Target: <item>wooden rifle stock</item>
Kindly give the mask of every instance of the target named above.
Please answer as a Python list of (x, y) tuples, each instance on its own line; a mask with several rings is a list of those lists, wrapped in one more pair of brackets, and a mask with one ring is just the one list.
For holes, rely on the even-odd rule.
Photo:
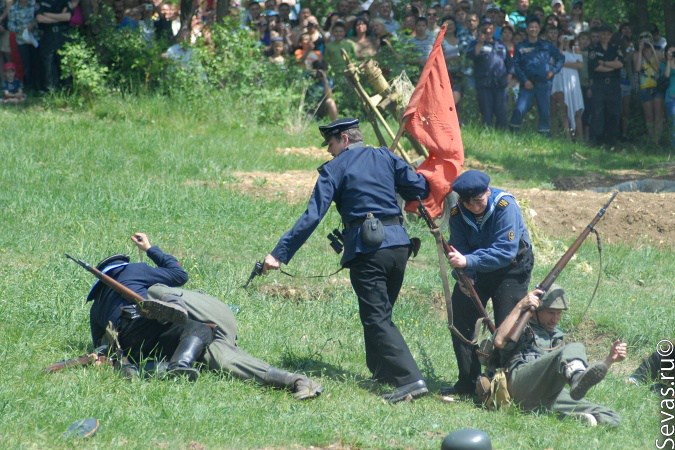
[[(485, 320), (490, 332), (494, 333), (496, 330), (494, 323), (490, 319), (471, 281), (463, 269), (457, 268), (453, 268), (458, 277), (459, 282), (469, 291), (470, 297), (481, 315)], [(418, 198), (418, 210), (421, 216), (425, 221), (433, 233), (437, 230), (437, 226), (419, 197)], [(455, 252), (456, 251), (453, 246), (447, 243), (440, 233), (437, 233), (442, 243), (446, 257), (449, 251)]]
[(140, 295), (117, 281), (111, 277), (103, 273), (98, 269), (83, 261), (75, 258), (66, 253), (65, 256), (84, 268), (98, 278), (103, 283), (115, 291), (127, 300), (137, 305), (142, 309), (145, 299)]
[(79, 357), (59, 361), (50, 365), (43, 370), (47, 373), (53, 373), (67, 368), (81, 366), (85, 366), (93, 364), (111, 364), (112, 362), (107, 356), (108, 346), (104, 345), (96, 349), (91, 353), (85, 354)]
[[(603, 207), (598, 212), (591, 222), (585, 228), (552, 269), (546, 276), (543, 281), (536, 286), (536, 288), (542, 290), (545, 295), (562, 271), (574, 255), (593, 228), (604, 215), (607, 209), (617, 195), (619, 191), (616, 191)], [(515, 343), (519, 340), (526, 326), (533, 314), (533, 310), (523, 311), (507, 335), (507, 340)]]

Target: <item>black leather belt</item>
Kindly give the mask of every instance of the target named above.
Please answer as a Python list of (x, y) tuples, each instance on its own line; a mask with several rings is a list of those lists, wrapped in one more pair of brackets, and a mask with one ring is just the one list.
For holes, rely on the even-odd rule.
[[(391, 225), (402, 225), (402, 216), (388, 216), (386, 217), (378, 217), (384, 226)], [(361, 219), (358, 219), (345, 224), (345, 228), (352, 228), (361, 226), (365, 222), (365, 218)]]

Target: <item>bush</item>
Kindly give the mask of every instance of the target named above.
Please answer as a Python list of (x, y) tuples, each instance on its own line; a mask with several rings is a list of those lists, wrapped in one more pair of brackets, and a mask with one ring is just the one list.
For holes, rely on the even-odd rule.
[(86, 101), (90, 102), (95, 98), (104, 94), (108, 91), (106, 81), (108, 70), (100, 64), (94, 50), (82, 39), (75, 37), (60, 50), (61, 62), (62, 78), (71, 80), (72, 86), (73, 94), (81, 97)]

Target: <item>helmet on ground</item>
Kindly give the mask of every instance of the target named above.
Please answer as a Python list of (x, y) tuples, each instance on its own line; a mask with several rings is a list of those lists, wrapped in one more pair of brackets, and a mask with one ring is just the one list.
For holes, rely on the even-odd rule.
[(470, 428), (464, 428), (448, 434), (443, 441), (441, 446), (441, 450), (492, 450), (492, 447), (490, 439), (486, 432), (478, 429)]

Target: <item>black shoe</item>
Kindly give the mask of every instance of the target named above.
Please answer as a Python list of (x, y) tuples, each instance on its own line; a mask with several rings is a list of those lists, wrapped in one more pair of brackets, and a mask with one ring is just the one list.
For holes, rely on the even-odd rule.
[(474, 393), (474, 389), (468, 388), (455, 384), (456, 385), (441, 388), (440, 393), (443, 396), (472, 396)]
[(608, 366), (603, 362), (599, 362), (587, 368), (585, 371), (575, 374), (570, 382), (570, 397), (574, 400), (579, 400), (583, 398), (590, 389), (604, 379), (608, 371)]
[(424, 380), (419, 380), (414, 382), (397, 387), (393, 392), (383, 395), (382, 398), (390, 403), (397, 403), (406, 400), (411, 400), (422, 396), (428, 393), (428, 389)]

